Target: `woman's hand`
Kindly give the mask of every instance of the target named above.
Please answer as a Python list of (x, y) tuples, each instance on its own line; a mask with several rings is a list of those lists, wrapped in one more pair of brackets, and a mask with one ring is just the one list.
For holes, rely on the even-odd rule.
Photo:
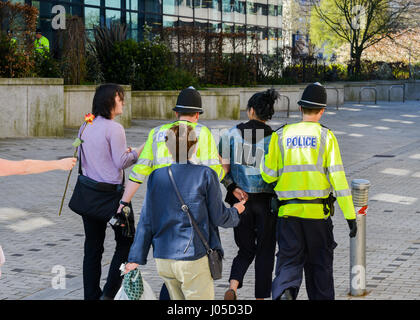
[(233, 190), (233, 195), (240, 201), (244, 200), (247, 201), (248, 199), (248, 194), (244, 191), (238, 187)]
[(57, 163), (57, 168), (61, 170), (68, 171), (72, 169), (75, 165), (77, 161), (77, 159), (75, 158), (63, 158), (65, 159), (58, 160)]
[(139, 265), (140, 264), (134, 263), (128, 263), (125, 265), (125, 269), (124, 274), (126, 274), (131, 271), (136, 269)]
[(239, 214), (243, 214), (242, 213), (245, 209), (244, 203), (245, 205), (246, 201), (247, 200), (242, 200), (241, 202), (234, 204), (234, 206), (237, 210)]

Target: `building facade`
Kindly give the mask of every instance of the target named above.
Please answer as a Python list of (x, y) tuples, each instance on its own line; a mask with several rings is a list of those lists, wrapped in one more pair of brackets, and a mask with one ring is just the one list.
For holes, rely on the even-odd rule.
[(255, 33), (259, 36), (261, 53), (266, 54), (274, 53), (276, 48), (284, 46), (283, 25), (283, 7), (288, 0), (261, 0), (249, 1), (227, 0), (58, 0), (11, 0), (11, 2), (27, 3), (38, 8), (39, 12), (38, 26), (54, 46), (56, 31), (51, 24), (56, 13), (53, 13), (53, 6), (62, 5), (65, 9), (67, 14), (76, 15), (82, 17), (84, 21), (87, 35), (91, 37), (95, 26), (108, 26), (115, 21), (126, 24), (128, 28), (128, 37), (140, 41), (143, 37), (143, 27), (146, 23), (152, 27), (152, 33), (159, 34), (167, 27), (189, 26), (212, 32), (238, 32)]

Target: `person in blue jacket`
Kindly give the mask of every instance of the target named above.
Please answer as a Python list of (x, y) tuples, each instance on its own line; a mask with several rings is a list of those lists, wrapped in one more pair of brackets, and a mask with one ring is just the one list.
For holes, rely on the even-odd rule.
[[(163, 280), (168, 290), (171, 300), (214, 300), (214, 286), (210, 271), (208, 259), (204, 245), (190, 223), (188, 216), (181, 209), (181, 204), (172, 185), (168, 175), (168, 167), (156, 169), (149, 177), (146, 195), (140, 216), (134, 242), (131, 247), (125, 272), (133, 270), (139, 266), (146, 264), (149, 250), (153, 245), (153, 255), (155, 259), (158, 273)], [(227, 228), (236, 226), (239, 221), (239, 216), (245, 209), (244, 205), (245, 201), (241, 201), (231, 208), (225, 207), (217, 174), (210, 168), (206, 166), (193, 164), (189, 159), (188, 155), (193, 155), (197, 140), (194, 129), (190, 126), (184, 124), (180, 124), (169, 129), (166, 134), (166, 143), (173, 159), (172, 168), (174, 178), (180, 193), (195, 219), (211, 248), (218, 249), (223, 256), (223, 251), (218, 230), (218, 226)]]
[(270, 213), (270, 205), (274, 192), (272, 186), (263, 181), (260, 172), (260, 164), (264, 159), (264, 154), (268, 152), (268, 148), (273, 130), (266, 123), (274, 115), (274, 104), (279, 95), (275, 90), (271, 89), (264, 92), (258, 92), (249, 99), (247, 107), (248, 122), (240, 124), (230, 129), (226, 134), (222, 135), (219, 145), (219, 152), (222, 156), (224, 165), (228, 166), (229, 172), (222, 182), (227, 189), (226, 202), (232, 205), (244, 199), (249, 201), (238, 226), (234, 228), (234, 239), (239, 249), (237, 256), (233, 259), (229, 281), (230, 287), (225, 294), (225, 300), (237, 300), (237, 289), (242, 287), (244, 275), (255, 258), (255, 299), (262, 299), (271, 297), (272, 272), (274, 267), (276, 222), (276, 216)]

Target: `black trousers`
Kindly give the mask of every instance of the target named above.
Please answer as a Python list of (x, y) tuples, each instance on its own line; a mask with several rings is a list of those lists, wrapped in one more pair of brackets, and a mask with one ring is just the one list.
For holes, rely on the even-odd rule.
[(82, 216), (85, 232), (83, 268), (84, 300), (97, 300), (103, 295), (109, 298), (114, 298), (122, 283), (121, 273), (119, 269), (121, 264), (127, 262), (129, 251), (134, 238), (127, 238), (122, 236), (120, 229), (114, 229), (116, 244), (115, 251), (110, 266), (106, 283), (102, 292), (100, 285), (102, 264), (101, 266), (102, 255), (104, 251), (104, 244), (107, 222), (102, 222)]
[(277, 225), (277, 238), (279, 250), (277, 254), (277, 260), (275, 276), (272, 287), (272, 295), (273, 299), (278, 299), (285, 289), (292, 288), (296, 299), (302, 280), (304, 270), (305, 276), (305, 281), (307, 293), (310, 300), (333, 300), (335, 297), (333, 275), (333, 251), (336, 246), (333, 235), (333, 226), (330, 216), (327, 220), (321, 219), (304, 219), (292, 217), (278, 218)]
[(245, 211), (241, 214), (240, 223), (234, 229), (234, 239), (239, 249), (237, 254), (232, 263), (229, 281), (233, 279), (239, 281), (239, 289), (243, 284), (243, 279), (250, 265), (255, 257), (255, 298), (267, 298), (271, 296), (272, 273), (274, 266), (276, 239), (276, 224), (277, 216), (270, 214), (270, 201), (271, 197), (264, 194), (249, 194), (249, 199), (245, 206)]

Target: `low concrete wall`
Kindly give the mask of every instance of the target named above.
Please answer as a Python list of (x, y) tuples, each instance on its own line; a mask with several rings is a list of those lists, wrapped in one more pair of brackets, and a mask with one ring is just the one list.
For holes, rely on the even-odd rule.
[[(284, 96), (288, 97), (290, 101), (290, 111), (298, 111), (298, 105), (297, 103), (300, 99), (303, 91), (308, 84), (300, 84), (298, 85), (284, 85), (269, 87), (271, 86), (260, 86), (248, 88), (231, 88), (227, 89), (223, 88), (212, 88), (213, 91), (229, 91), (240, 95), (240, 110), (246, 110), (248, 101), (254, 93), (261, 92), (273, 88), (279, 92), (282, 96), (275, 102), (274, 108), (276, 112), (286, 112), (288, 105), (288, 100)], [(344, 83), (327, 83), (325, 85), (327, 89), (327, 105), (333, 107), (337, 105), (342, 105), (344, 102)]]
[[(95, 92), (97, 85), (64, 85), (64, 127), (75, 128), (80, 127), (84, 120), (84, 115), (92, 111), (92, 105)], [(117, 116), (115, 120), (120, 123), (126, 128), (131, 127), (131, 86), (123, 86), (125, 92), (123, 114), (119, 116)]]
[(2, 108), (0, 115), (0, 137), (4, 138), (9, 137), (17, 137), (64, 136), (63, 122), (64, 116), (63, 91), (63, 79), (25, 78), (10, 79), (8, 78), (0, 78), (0, 104)]
[[(359, 101), (359, 94), (363, 87), (375, 88), (377, 93), (377, 101), (389, 101), (389, 91), (391, 87), (390, 95), (391, 101), (402, 101), (403, 97), (403, 89), (401, 86), (405, 84), (405, 98), (408, 100), (420, 100), (420, 81), (411, 82), (411, 81), (396, 80), (394, 81), (377, 81), (355, 82), (346, 82), (344, 87), (345, 101), (351, 101), (355, 102)], [(375, 90), (371, 89), (363, 89), (361, 96), (361, 101), (363, 102), (369, 101), (373, 102), (375, 99)]]
[[(175, 115), (172, 109), (175, 107), (179, 91), (132, 91), (132, 118), (153, 119), (174, 119)], [(208, 120), (215, 119), (240, 119), (240, 102), (239, 95), (236, 91), (228, 90), (200, 90), (204, 112), (201, 116), (200, 114), (200, 119)]]

